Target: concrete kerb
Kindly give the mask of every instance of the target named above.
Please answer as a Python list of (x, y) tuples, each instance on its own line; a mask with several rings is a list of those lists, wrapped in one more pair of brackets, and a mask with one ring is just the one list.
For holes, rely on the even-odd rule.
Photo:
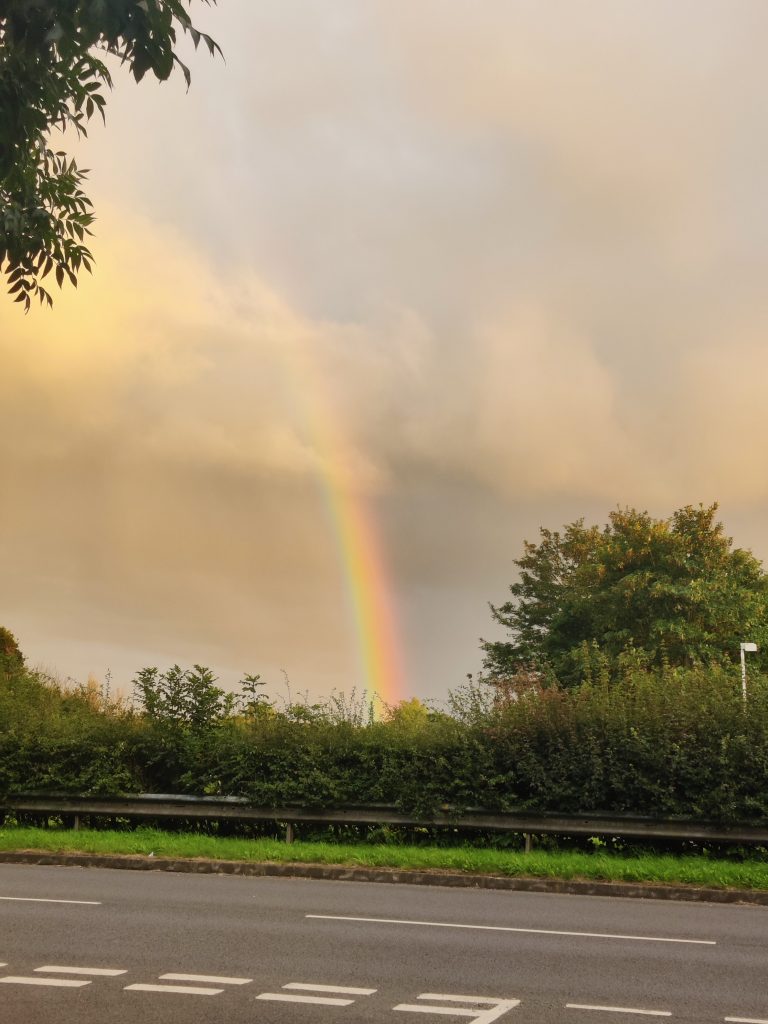
[(130, 870), (152, 870), (202, 874), (218, 873), (245, 876), (289, 877), (322, 880), (424, 885), (544, 893), (654, 899), (732, 904), (768, 905), (768, 891), (708, 888), (691, 886), (517, 877), (475, 874), (337, 865), (164, 858), (136, 855), (56, 854), (37, 851), (0, 852), (0, 863), (56, 866), (91, 867)]

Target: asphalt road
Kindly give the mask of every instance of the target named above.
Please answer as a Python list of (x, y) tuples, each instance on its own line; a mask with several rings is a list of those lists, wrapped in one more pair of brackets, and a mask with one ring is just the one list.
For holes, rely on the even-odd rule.
[(339, 1024), (471, 1021), (519, 1024), (623, 1024), (657, 1018), (692, 1022), (768, 1022), (768, 908), (285, 879), (0, 865), (0, 1024), (140, 1024), (219, 1022), (223, 1024)]

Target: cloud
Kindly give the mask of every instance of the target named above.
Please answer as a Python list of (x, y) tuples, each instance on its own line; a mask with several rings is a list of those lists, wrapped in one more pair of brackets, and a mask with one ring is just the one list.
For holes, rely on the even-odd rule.
[(102, 209), (98, 272), (75, 293), (61, 293), (54, 314), (21, 315), (8, 305), (0, 310), (0, 346), (5, 371), (0, 382), (0, 459), (9, 482), (0, 505), (5, 583), (3, 611), (10, 619), (37, 619), (37, 629), (121, 648), (126, 652), (163, 651), (170, 660), (182, 656), (173, 649), (206, 652), (223, 666), (306, 666), (309, 656), (294, 653), (298, 622), (317, 677), (329, 684), (336, 675), (354, 673), (354, 641), (349, 639), (342, 579), (318, 491), (318, 468), (328, 453), (315, 450), (297, 405), (301, 382), (292, 380), (281, 354), (306, 328), (259, 282), (226, 283), (176, 232)]
[(763, 523), (768, 487), (758, 468), (768, 432), (763, 392), (768, 205), (766, 200), (768, 75), (760, 48), (768, 18), (764, 3), (590, 1), (577, 5), (458, 0), (344, 0), (336, 5), (232, 2), (206, 14), (206, 27), (225, 47), (227, 65), (194, 57), (192, 91), (117, 83), (106, 129), (95, 128), (83, 151), (97, 201), (96, 276), (60, 296), (52, 315), (0, 306), (0, 459), (7, 482), (0, 498), (0, 534), (7, 584), (0, 615), (20, 618), (47, 654), (64, 635), (72, 652), (115, 651), (118, 659), (208, 657), (227, 670), (287, 667), (326, 688), (359, 681), (343, 574), (320, 489), (324, 473), (360, 493), (379, 521), (407, 633), (414, 689), (441, 689), (451, 658), (471, 670), (488, 598), (497, 599), (524, 537), (580, 515), (601, 518), (616, 504), (633, 503), (662, 515), (687, 502), (718, 500), (758, 553), (768, 553)]

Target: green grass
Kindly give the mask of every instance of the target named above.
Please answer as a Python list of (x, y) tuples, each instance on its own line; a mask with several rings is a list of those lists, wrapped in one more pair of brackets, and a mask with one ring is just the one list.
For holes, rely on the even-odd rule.
[(706, 856), (639, 855), (627, 856), (599, 852), (549, 851), (518, 852), (464, 847), (447, 848), (443, 847), (379, 845), (353, 845), (298, 841), (290, 845), (274, 839), (248, 839), (173, 833), (144, 828), (130, 832), (0, 827), (0, 851), (40, 850), (59, 853), (136, 854), (164, 857), (305, 863), (443, 871), (543, 878), (576, 879), (694, 885), (707, 887), (768, 890), (768, 862), (757, 860), (730, 861)]

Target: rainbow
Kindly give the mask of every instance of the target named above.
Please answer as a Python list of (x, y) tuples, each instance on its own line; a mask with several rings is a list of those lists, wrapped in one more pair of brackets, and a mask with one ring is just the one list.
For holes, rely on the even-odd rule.
[[(275, 351), (286, 372), (286, 393), (317, 461), (317, 474), (343, 571), (356, 640), (362, 681), (370, 699), (391, 707), (405, 698), (404, 662), (391, 585), (374, 514), (356, 482), (351, 468), (356, 460), (337, 417), (332, 414), (333, 404), (324, 394), (323, 384), (313, 358), (318, 340), (290, 315), (288, 332), (279, 331)], [(282, 306), (279, 319), (283, 319), (286, 309)]]
[(383, 704), (391, 706), (404, 699), (404, 674), (391, 587), (374, 518), (362, 496), (356, 495), (342, 475), (328, 467), (323, 473), (323, 487), (345, 574), (357, 640), (360, 663), (366, 688), (370, 696), (376, 695)]

